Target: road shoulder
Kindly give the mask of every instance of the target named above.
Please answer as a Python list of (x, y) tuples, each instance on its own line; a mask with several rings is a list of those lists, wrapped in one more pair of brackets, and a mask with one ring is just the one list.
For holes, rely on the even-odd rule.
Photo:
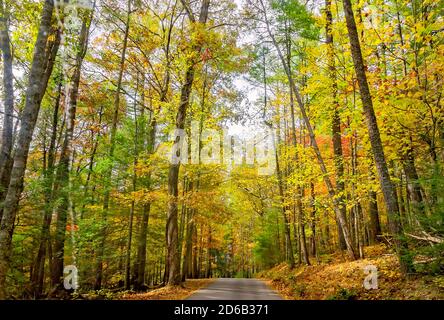
[(124, 295), (120, 300), (185, 300), (194, 293), (199, 290), (206, 287), (215, 281), (215, 279), (189, 279), (181, 286), (176, 286), (174, 287), (168, 286), (153, 290), (145, 293), (129, 294)]

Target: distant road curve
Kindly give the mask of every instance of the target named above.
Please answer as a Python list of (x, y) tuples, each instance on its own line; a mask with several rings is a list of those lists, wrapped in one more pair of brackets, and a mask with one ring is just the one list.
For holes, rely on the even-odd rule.
[(240, 279), (222, 278), (215, 281), (208, 286), (195, 292), (186, 300), (283, 300), (281, 296), (276, 292), (268, 287), (263, 281), (255, 279)]

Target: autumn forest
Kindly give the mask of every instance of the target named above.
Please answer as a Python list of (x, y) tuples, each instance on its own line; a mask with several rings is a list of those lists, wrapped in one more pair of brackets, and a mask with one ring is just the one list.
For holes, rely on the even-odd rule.
[[(181, 299), (218, 278), (260, 278), (287, 299), (444, 299), (444, 2), (435, 0), (0, 0), (0, 149), (0, 299)], [(369, 266), (378, 272), (378, 287), (363, 285)]]

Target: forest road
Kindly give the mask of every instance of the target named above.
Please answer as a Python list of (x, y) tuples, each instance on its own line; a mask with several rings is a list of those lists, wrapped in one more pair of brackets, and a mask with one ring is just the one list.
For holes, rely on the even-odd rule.
[(197, 291), (186, 300), (283, 300), (283, 298), (276, 292), (268, 287), (265, 282), (255, 279), (240, 279), (222, 278), (215, 281), (206, 287)]

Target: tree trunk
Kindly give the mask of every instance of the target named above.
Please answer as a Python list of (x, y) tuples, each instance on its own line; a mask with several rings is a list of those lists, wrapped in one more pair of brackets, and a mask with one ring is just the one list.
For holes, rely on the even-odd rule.
[(300, 240), (298, 224), (298, 220), (296, 214), (296, 205), (294, 205), (292, 206), (293, 224), (293, 243), (295, 243), (296, 247), (295, 249), (297, 253), (298, 257), (297, 265), (301, 263), (300, 244)]
[[(43, 61), (42, 72), (39, 83), (41, 87), (40, 88), (40, 93), (37, 99), (41, 102), (44, 96), (50, 76), (51, 76), (57, 53), (60, 45), (61, 36), (61, 32), (59, 28), (51, 31), (51, 36), (47, 38), (47, 42), (45, 45), (45, 49), (43, 55)], [(11, 178), (12, 169), (13, 165), (13, 160), (11, 157), (8, 162), (6, 160), (5, 166), (0, 168), (0, 202), (3, 202), (5, 199), (7, 191)], [(0, 206), (0, 219), (3, 213), (3, 207)], [(19, 123), (22, 119), (16, 122), (16, 128)], [(3, 184), (6, 187), (2, 187)], [(49, 39), (53, 38), (53, 40)], [(15, 132), (15, 128), (13, 131)]]
[(310, 237), (310, 241), (311, 255), (314, 257), (318, 256), (317, 255), (316, 240), (316, 216), (315, 195), (315, 191), (313, 182), (310, 183), (311, 199), (311, 219), (310, 224), (312, 233)]
[[(298, 218), (299, 230), (300, 231), (298, 248), (300, 249), (300, 254), (305, 264), (310, 265), (308, 254), (306, 242), (305, 229), (304, 214), (302, 202), (303, 191), (300, 185), (297, 185), (296, 190), (296, 206), (298, 214)], [(295, 118), (294, 103), (294, 97), (293, 92), (290, 85), (290, 101), (291, 123), (291, 134), (293, 147), (295, 148), (295, 156), (296, 170), (300, 169), (299, 168), (299, 157), (297, 151), (296, 124)], [(291, 68), (291, 41), (287, 32), (287, 62), (288, 68)], [(294, 259), (292, 249), (291, 252), (290, 263), (292, 259), (294, 265)], [(291, 247), (291, 237), (289, 237), (289, 244)], [(265, 63), (264, 66), (265, 69)]]
[(185, 235), (188, 223), (188, 215), (189, 217), (187, 205), (185, 201), (185, 197), (187, 193), (189, 188), (189, 184), (192, 184), (192, 182), (188, 183), (187, 178), (188, 177), (184, 177), (183, 182), (182, 201), (180, 218), (179, 229), (178, 241), (179, 249), (178, 247), (179, 257), (180, 260), (178, 265), (182, 265), (182, 271), (181, 273), (182, 277), (182, 281), (184, 281), (184, 275), (183, 271), (185, 262), (185, 256), (186, 252), (184, 252), (184, 243), (186, 235)]
[(134, 199), (131, 204), (131, 206), (129, 215), (128, 230), (128, 234), (126, 251), (125, 272), (125, 278), (124, 282), (125, 290), (130, 290), (131, 286), (131, 256), (132, 242), (133, 226), (134, 216), (135, 204)]
[[(291, 239), (290, 226), (287, 215), (286, 211), (286, 207), (284, 203), (284, 190), (282, 178), (282, 173), (280, 169), (279, 159), (278, 152), (278, 146), (274, 143), (276, 167), (276, 172), (277, 172), (279, 192), (281, 204), (281, 210), (283, 218), (286, 243), (286, 255), (288, 264), (290, 268), (294, 268), (295, 263), (294, 261), (294, 257)], [(299, 213), (299, 218), (301, 218), (301, 213)], [(275, 141), (274, 136), (272, 141)], [(301, 223), (301, 221), (298, 222)], [(305, 250), (306, 253), (306, 247)], [(304, 236), (305, 238), (305, 233)]]
[[(138, 178), (136, 169), (137, 167), (139, 155), (139, 135), (141, 135), (143, 140), (141, 145), (144, 145), (145, 140), (143, 127), (140, 131), (139, 128), (137, 110), (137, 96), (139, 89), (139, 73), (137, 73), (134, 103), (133, 107), (134, 115), (135, 134), (134, 135), (134, 154), (133, 167), (132, 188), (132, 192), (136, 192), (137, 188), (137, 182)], [(127, 247), (126, 257), (125, 272), (125, 289), (130, 291), (131, 285), (131, 252), (132, 248), (133, 228), (134, 223), (135, 203), (134, 198), (131, 203), (131, 206), (129, 214), (128, 232)], [(142, 85), (142, 91), (144, 89)]]
[[(3, 202), (9, 183), (12, 166), (13, 130), (14, 97), (13, 78), (13, 60), (11, 51), (9, 33), (8, 16), (2, 0), (0, 0), (0, 50), (2, 51), (3, 67), (3, 75), (4, 97), (3, 95), (4, 106), (2, 138), (2, 143), (0, 151), (0, 203)], [(0, 221), (1, 223), (3, 209), (0, 205)]]
[[(285, 245), (285, 257), (289, 266), (291, 269), (295, 267), (294, 257), (291, 239), (290, 224), (287, 215), (285, 202), (285, 198), (284, 183), (283, 178), (282, 171), (280, 167), (279, 156), (280, 134), (280, 128), (278, 123), (278, 128), (277, 137), (278, 143), (276, 143), (276, 139), (273, 128), (271, 124), (269, 124), (269, 127), (272, 132), (272, 136), (275, 159), (279, 193), (281, 209), (281, 211), (284, 223)], [(302, 217), (303, 213), (301, 208), (298, 213), (299, 220), (299, 224), (302, 224)], [(265, 101), (264, 114), (267, 107), (267, 93), (265, 90)], [(266, 79), (264, 76), (264, 84), (266, 89)], [(304, 246), (305, 244), (305, 231), (304, 233)], [(300, 199), (300, 193), (297, 199), (301, 200)], [(306, 245), (305, 247), (305, 254), (306, 252)], [(279, 119), (277, 122), (279, 123)]]
[(395, 188), (390, 178), (388, 169), (380, 136), (379, 130), (365, 71), (365, 67), (360, 45), (359, 38), (353, 13), (351, 2), (350, 0), (343, 0), (344, 9), (354, 65), (357, 78), (359, 84), (362, 103), (367, 125), (374, 158), (378, 173), (381, 187), (384, 197), (389, 220), (389, 227), (390, 231), (395, 238), (395, 246), (398, 253), (402, 272), (407, 274), (411, 269), (411, 262), (407, 256), (408, 249), (407, 244), (402, 238), (403, 233), (400, 221), (399, 211)]
[(138, 241), (138, 247), (136, 261), (134, 268), (135, 269), (134, 286), (135, 290), (141, 290), (144, 284), (145, 276), (146, 261), (147, 243), (147, 239), (148, 227), (150, 211), (150, 204), (148, 204), (143, 207), (143, 213), (139, 236)]
[[(306, 265), (310, 265), (309, 257), (309, 253), (307, 248), (307, 244), (305, 228), (305, 221), (303, 213), (302, 203), (301, 199), (296, 201), (301, 203), (296, 205), (299, 207), (298, 212), (299, 227), (300, 237), (299, 236), (300, 244), (300, 251), (302, 260)], [(302, 188), (300, 188), (300, 198), (303, 196), (304, 192)]]
[(212, 234), (211, 226), (209, 226), (208, 229), (208, 238), (207, 243), (208, 241), (207, 248), (207, 265), (205, 278), (207, 278), (207, 279), (212, 277), (212, 270), (211, 266), (212, 260), (211, 250), (212, 236), (211, 232)]
[[(168, 285), (177, 285), (181, 283), (178, 244), (178, 207), (177, 203), (178, 197), (178, 183), (180, 163), (176, 164), (171, 163), (169, 168), (168, 181), (168, 192), (170, 199), (168, 204), (167, 227), (167, 263), (169, 272), (168, 277)], [(194, 81), (195, 71), (195, 66), (197, 62), (196, 58), (192, 58), (188, 67), (185, 78), (185, 82), (182, 87), (180, 102), (176, 118), (176, 129), (184, 129), (186, 116), (192, 87)], [(202, 0), (199, 23), (206, 24), (208, 16), (208, 9), (210, 4), (210, 0)], [(197, 44), (193, 45), (193, 52), (200, 53), (203, 44)], [(187, 10), (188, 15), (191, 22), (195, 22), (194, 16)], [(183, 0), (181, 1), (185, 8), (189, 7)], [(176, 140), (175, 145), (179, 142)]]
[(75, 61), (71, 77), (65, 86), (66, 94), (66, 101), (65, 105), (66, 109), (66, 129), (56, 176), (54, 189), (55, 197), (61, 197), (61, 206), (55, 210), (57, 214), (56, 229), (53, 249), (54, 253), (52, 264), (52, 273), (51, 278), (52, 286), (61, 289), (63, 284), (64, 254), (64, 249), (66, 234), (66, 228), (70, 203), (69, 177), (71, 169), (72, 155), (73, 157), (72, 143), (74, 131), (81, 71), (83, 60), (86, 54), (89, 30), (89, 22), (92, 17), (84, 17), (79, 37), (79, 47), (75, 57), (67, 57)]
[[(382, 236), (382, 232), (380, 222), (378, 206), (377, 199), (377, 195), (376, 191), (371, 190), (370, 192), (369, 190), (369, 204), (370, 226), (370, 243), (373, 244), (379, 242), (378, 236)], [(370, 177), (372, 183), (375, 179), (372, 169), (370, 167)]]
[[(110, 133), (110, 147), (108, 157), (113, 160), (115, 148), (117, 128), (120, 108), (120, 93), (122, 86), (123, 75), (125, 67), (126, 54), (128, 42), (131, 14), (131, 5), (132, 1), (128, 0), (127, 5), (127, 14), (123, 42), (123, 48), (121, 53), (119, 71), (114, 102), (114, 110), (112, 123)], [(96, 262), (96, 277), (94, 286), (95, 290), (100, 290), (102, 287), (103, 273), (103, 261), (105, 248), (105, 244), (107, 232), (107, 219), (109, 207), (111, 187), (110, 185), (111, 181), (112, 169), (111, 167), (106, 174), (105, 181), (105, 189), (102, 213), (102, 226), (99, 237), (99, 247), (97, 251)]]
[(44, 72), (45, 62), (45, 51), (49, 36), (54, 5), (52, 0), (46, 0), (43, 7), (40, 25), (35, 46), (33, 60), (29, 76), (29, 81), (26, 93), (26, 100), (22, 115), (20, 130), (18, 136), (17, 146), (13, 161), (13, 166), (8, 190), (5, 199), (0, 231), (0, 299), (6, 299), (6, 276), (10, 266), (10, 260), (12, 245), (12, 237), (14, 228), (14, 224), (20, 198), (23, 188), (23, 183), (27, 160), (30, 144), (40, 108), (42, 96), (42, 81), (41, 77)]
[(192, 258), (193, 242), (194, 224), (193, 209), (186, 209), (186, 214), (185, 247), (183, 256), (182, 275), (182, 281), (185, 281), (186, 278), (192, 278)]
[(279, 57), (285, 70), (285, 72), (289, 81), (297, 102), (310, 137), (311, 143), (320, 167), (328, 192), (334, 203), (334, 208), (335, 214), (343, 229), (344, 236), (347, 246), (347, 251), (350, 259), (354, 260), (356, 259), (356, 255), (354, 251), (346, 222), (339, 209), (339, 205), (338, 200), (327, 170), (326, 166), (315, 138), (314, 131), (309, 119), (303, 102), (293, 77), (291, 71), (286, 62), (279, 46), (271, 30), (263, 0), (260, 0), (263, 10), (263, 12), (266, 22), (267, 31), (277, 51)]
[(33, 265), (33, 271), (31, 275), (31, 286), (33, 289), (33, 294), (37, 299), (43, 293), (45, 262), (50, 236), (50, 226), (52, 219), (52, 210), (54, 174), (55, 156), (59, 113), (62, 85), (62, 78), (59, 82), (56, 100), (54, 108), (52, 123), (52, 129), (48, 154), (48, 159), (45, 172), (44, 173), (44, 196), (45, 202), (42, 225), (40, 235), (39, 247), (37, 255)]
[[(39, 274), (31, 273), (31, 281), (36, 285), (32, 287), (36, 289), (34, 292), (37, 296), (42, 293), (44, 277), (44, 265), (47, 251), (50, 269), (53, 255), (52, 252), (52, 246), (50, 242), (50, 226), (52, 219), (54, 194), (53, 190), (54, 184), (55, 165), (57, 137), (57, 127), (59, 110), (61, 97), (62, 83), (62, 74), (60, 73), (59, 83), (54, 113), (53, 114), (53, 128), (48, 155), (48, 163), (44, 175), (45, 175), (44, 190), (45, 206), (40, 239), (39, 249), (34, 266), (36, 271), (37, 269)], [(42, 76), (40, 99), (43, 99), (52, 72), (59, 47), (61, 43), (61, 29), (59, 28), (54, 30), (50, 37), (54, 36), (54, 41), (48, 41), (47, 48), (45, 54), (45, 61), (44, 72)]]
[[(149, 203), (144, 206), (143, 211), (142, 222), (140, 226), (139, 236), (138, 241), (138, 247), (136, 261), (134, 267), (135, 271), (134, 282), (135, 290), (141, 290), (144, 283), (145, 275), (146, 256), (147, 246), (147, 238), (148, 226), (151, 204)], [(151, 124), (150, 131), (148, 137), (148, 151), (150, 154), (154, 151), (156, 131), (157, 123), (154, 115)]]
[(419, 215), (423, 215), (425, 212), (425, 208), (422, 194), (422, 190), (421, 186), (419, 182), (419, 177), (416, 168), (415, 163), (415, 159), (413, 153), (413, 149), (409, 148), (406, 156), (405, 157), (403, 162), (404, 170), (407, 182), (407, 186), (409, 190), (410, 198), (410, 202), (412, 205), (414, 212), (416, 211)]
[[(168, 206), (167, 231), (167, 240), (168, 258), (167, 262), (169, 269), (168, 284), (173, 285), (178, 285), (180, 282), (180, 271), (178, 245), (178, 209), (177, 205), (178, 191), (178, 182), (180, 163), (178, 164), (171, 164), (169, 169), (168, 184), (168, 193), (171, 197)], [(176, 125), (178, 129), (183, 129), (186, 115), (186, 110), (189, 103), (189, 98), (191, 91), (192, 84), (194, 80), (194, 66), (188, 68), (186, 76), (186, 81), (182, 88), (181, 100), (176, 120)]]
[[(147, 237), (149, 217), (151, 207), (150, 203), (144, 206), (143, 213), (142, 222), (140, 226), (138, 242), (138, 248), (137, 255), (134, 267), (134, 282), (135, 290), (141, 290), (144, 283), (145, 277), (146, 252), (147, 248)], [(167, 41), (165, 49), (166, 55), (166, 70), (163, 81), (163, 85), (160, 98), (160, 102), (167, 102), (167, 95), (169, 90), (170, 80), (170, 60), (169, 53), (170, 49), (171, 35), (173, 27), (173, 14), (172, 14), (168, 31)], [(147, 138), (147, 147), (149, 154), (153, 153), (155, 149), (157, 124), (156, 112), (152, 110), (150, 127)], [(142, 95), (144, 98), (144, 90), (142, 87)], [(148, 189), (150, 186), (148, 183)]]
[(199, 247), (197, 242), (198, 236), (198, 227), (195, 223), (194, 225), (193, 236), (195, 245), (193, 246), (192, 269), (193, 267), (192, 274), (192, 278), (195, 279), (199, 278), (200, 270), (200, 266), (199, 264), (200, 260), (199, 258), (201, 255), (200, 251), (202, 247), (202, 234), (201, 232), (200, 243), (200, 247)]
[[(91, 136), (91, 143), (93, 147), (90, 153), (89, 161), (88, 170), (86, 181), (84, 185), (84, 201), (80, 214), (80, 219), (83, 219), (85, 208), (88, 203), (93, 201), (94, 197), (95, 196), (91, 195), (91, 199), (88, 199), (89, 187), (90, 182), (93, 171), (95, 159), (101, 135), (99, 131), (96, 135), (94, 130), (90, 130), (92, 131)], [(99, 112), (98, 127), (100, 127), (102, 123), (103, 111), (103, 104), (100, 108)], [(95, 185), (92, 190), (95, 191)]]
[[(333, 18), (331, 10), (331, 0), (326, 0), (325, 3), (326, 25), (326, 39), (328, 59), (329, 76), (331, 84), (333, 103), (332, 128), (332, 137), (336, 175), (336, 192), (339, 196), (338, 197), (339, 210), (344, 220), (346, 219), (346, 208), (344, 203), (345, 199), (344, 191), (345, 187), (344, 178), (343, 152), (342, 148), (341, 129), (341, 123), (339, 111), (339, 106), (337, 80), (336, 67), (335, 62), (334, 41), (332, 32)], [(344, 250), (347, 248), (345, 243), (344, 234), (340, 223), (338, 219), (336, 219), (338, 234), (338, 242), (340, 250)]]
[[(196, 240), (195, 233), (195, 223), (194, 218), (197, 213), (197, 209), (193, 208), (188, 208), (184, 205), (183, 218), (184, 218), (183, 231), (185, 233), (185, 237), (181, 237), (185, 239), (185, 249), (183, 254), (182, 277), (182, 281), (184, 281), (188, 278), (193, 278), (193, 259), (193, 240)], [(193, 180), (188, 183), (188, 187), (185, 182), (185, 187), (184, 191), (185, 193), (193, 190), (194, 186)], [(197, 181), (196, 186), (196, 191), (199, 186), (199, 181)], [(179, 250), (180, 254), (182, 252)]]

